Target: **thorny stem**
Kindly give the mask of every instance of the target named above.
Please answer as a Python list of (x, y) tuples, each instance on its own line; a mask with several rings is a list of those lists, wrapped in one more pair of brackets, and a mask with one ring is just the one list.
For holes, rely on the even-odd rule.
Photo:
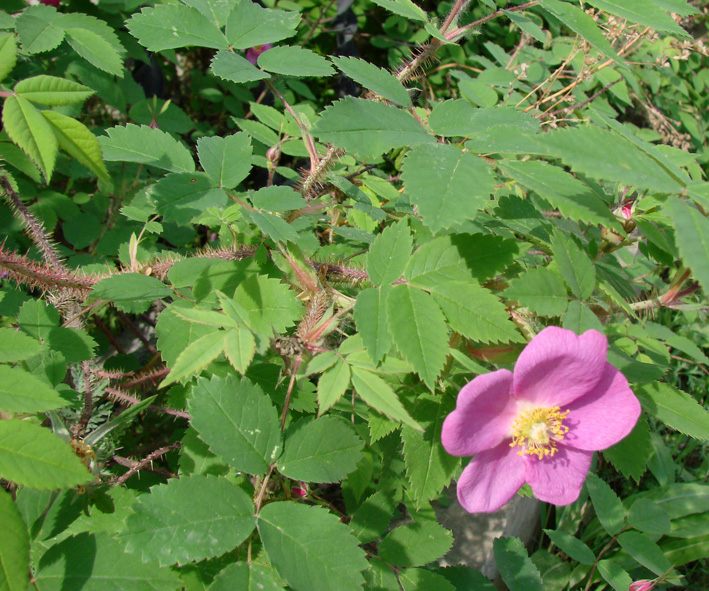
[(539, 0), (533, 0), (524, 4), (507, 8), (504, 10), (500, 9), (493, 13), (448, 33), (444, 36), (450, 41), (455, 41), (470, 30), (488, 21), (503, 15), (507, 12), (516, 12), (525, 10), (538, 4)]
[[(169, 445), (154, 451), (144, 458), (131, 466), (130, 466), (128, 471), (122, 475), (111, 480), (110, 485), (115, 486), (121, 485), (143, 468), (159, 457), (175, 449), (178, 449), (182, 444), (179, 440)], [(171, 477), (178, 477), (175, 475), (171, 474)], [(115, 461), (119, 456), (114, 456)], [(122, 463), (119, 460), (118, 463)], [(123, 462), (122, 465), (126, 465)]]
[[(140, 399), (115, 388), (110, 387), (106, 387), (105, 392), (111, 396), (132, 405), (140, 403)], [(149, 405), (147, 409), (190, 420), (191, 416), (188, 412), (163, 407), (155, 405)]]
[(93, 395), (91, 387), (91, 369), (88, 361), (82, 361), (82, 369), (84, 380), (84, 407), (80, 418), (76, 426), (75, 433), (75, 437), (79, 438), (83, 436), (93, 411)]
[(284, 403), (284, 406), (281, 418), (281, 431), (284, 430), (291, 398), (295, 382), (296, 374), (302, 361), (302, 356), (298, 355), (294, 360), (290, 370), (290, 379)]

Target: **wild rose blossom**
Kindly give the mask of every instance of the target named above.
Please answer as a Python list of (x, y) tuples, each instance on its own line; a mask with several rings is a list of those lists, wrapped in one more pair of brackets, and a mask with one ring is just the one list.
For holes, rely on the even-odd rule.
[(475, 456), (464, 470), (457, 484), (457, 496), (462, 506), (471, 513), (496, 511), (509, 501), (525, 483), (529, 483), (535, 496), (542, 501), (557, 505), (566, 505), (577, 500), (589, 469), (594, 451), (606, 449), (626, 437), (634, 427), (642, 409), (623, 374), (606, 361), (608, 343), (606, 337), (592, 329), (579, 336), (566, 329), (548, 327), (541, 331), (520, 354), (513, 372), (503, 369), (476, 377), (459, 392), (456, 409), (445, 419), (442, 429), (442, 444), (449, 454), (460, 456)]
[(272, 44), (268, 43), (267, 44), (259, 45), (252, 47), (247, 50), (245, 55), (246, 59), (254, 65), (257, 65), (257, 61), (259, 56), (266, 51), (272, 48)]

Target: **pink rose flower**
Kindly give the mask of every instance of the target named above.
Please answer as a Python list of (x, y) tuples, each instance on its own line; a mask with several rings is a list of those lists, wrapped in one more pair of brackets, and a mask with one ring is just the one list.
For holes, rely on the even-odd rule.
[(540, 332), (520, 354), (513, 372), (503, 369), (476, 377), (459, 392), (456, 409), (445, 419), (442, 429), (442, 445), (453, 456), (475, 456), (464, 470), (457, 484), (457, 496), (462, 506), (471, 513), (496, 511), (508, 502), (525, 483), (529, 483), (535, 496), (542, 501), (557, 505), (566, 505), (576, 500), (584, 483), (594, 451), (606, 449), (626, 437), (634, 427), (641, 413), (641, 408), (624, 375), (606, 361), (608, 343), (605, 336), (593, 329), (579, 336), (569, 330), (549, 326)]
[(259, 56), (266, 51), (272, 48), (272, 44), (268, 43), (267, 44), (259, 45), (252, 47), (247, 50), (245, 55), (246, 59), (254, 65), (257, 65), (257, 61)]

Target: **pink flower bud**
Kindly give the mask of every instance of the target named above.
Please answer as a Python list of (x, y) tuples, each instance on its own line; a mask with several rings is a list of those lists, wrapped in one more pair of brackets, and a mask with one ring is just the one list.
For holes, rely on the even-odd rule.
[(254, 65), (256, 65), (258, 57), (264, 52), (272, 48), (272, 44), (268, 43), (267, 44), (259, 45), (249, 48), (246, 53), (246, 59)]
[(621, 209), (621, 215), (626, 219), (631, 219), (632, 215), (632, 210), (634, 199), (628, 199), (623, 202)]
[(39, 0), (40, 3), (45, 5), (52, 6), (56, 8), (58, 8), (61, 0)]
[(299, 482), (300, 486), (295, 486), (291, 487), (291, 492), (292, 496), (299, 497), (303, 497), (307, 496), (307, 484), (304, 482)]
[(629, 587), (628, 591), (649, 591), (655, 587), (655, 581), (645, 580), (640, 580), (632, 583)]

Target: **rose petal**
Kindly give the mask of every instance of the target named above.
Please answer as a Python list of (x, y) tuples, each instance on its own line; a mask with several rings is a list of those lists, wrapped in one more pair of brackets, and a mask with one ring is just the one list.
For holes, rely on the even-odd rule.
[(590, 330), (579, 336), (569, 330), (553, 327), (547, 327), (538, 334), (521, 353), (514, 369), (514, 396), (537, 405), (546, 407), (565, 406), (577, 398), (587, 394), (599, 383), (605, 368), (607, 353), (607, 338), (595, 330)]
[(552, 457), (548, 456), (541, 460), (534, 456), (524, 456), (526, 482), (530, 484), (535, 497), (542, 501), (557, 505), (566, 505), (575, 501), (579, 495), (591, 464), (592, 452), (577, 450), (560, 446), (558, 452)]
[(516, 448), (512, 448), (506, 443), (502, 443), (495, 448), (477, 454), (464, 470), (458, 482), (457, 489), (457, 496), (461, 505), (470, 513), (489, 512), (497, 511), (512, 498), (525, 482), (525, 466), (524, 461), (517, 453)]
[(510, 436), (510, 427), (515, 417), (515, 406), (510, 397), (513, 376), (509, 370), (499, 370), (478, 376), (462, 388), (458, 396), (455, 410), (446, 417), (442, 427), (441, 439), (444, 447), (449, 454), (460, 456), (469, 456), (487, 449), (491, 449)]
[(623, 374), (607, 362), (603, 378), (593, 392), (572, 402), (568, 407), (570, 412), (563, 424), (570, 428), (564, 439), (563, 444), (582, 450), (596, 451), (606, 449), (626, 437), (633, 429), (641, 413), (640, 403), (631, 390)]

